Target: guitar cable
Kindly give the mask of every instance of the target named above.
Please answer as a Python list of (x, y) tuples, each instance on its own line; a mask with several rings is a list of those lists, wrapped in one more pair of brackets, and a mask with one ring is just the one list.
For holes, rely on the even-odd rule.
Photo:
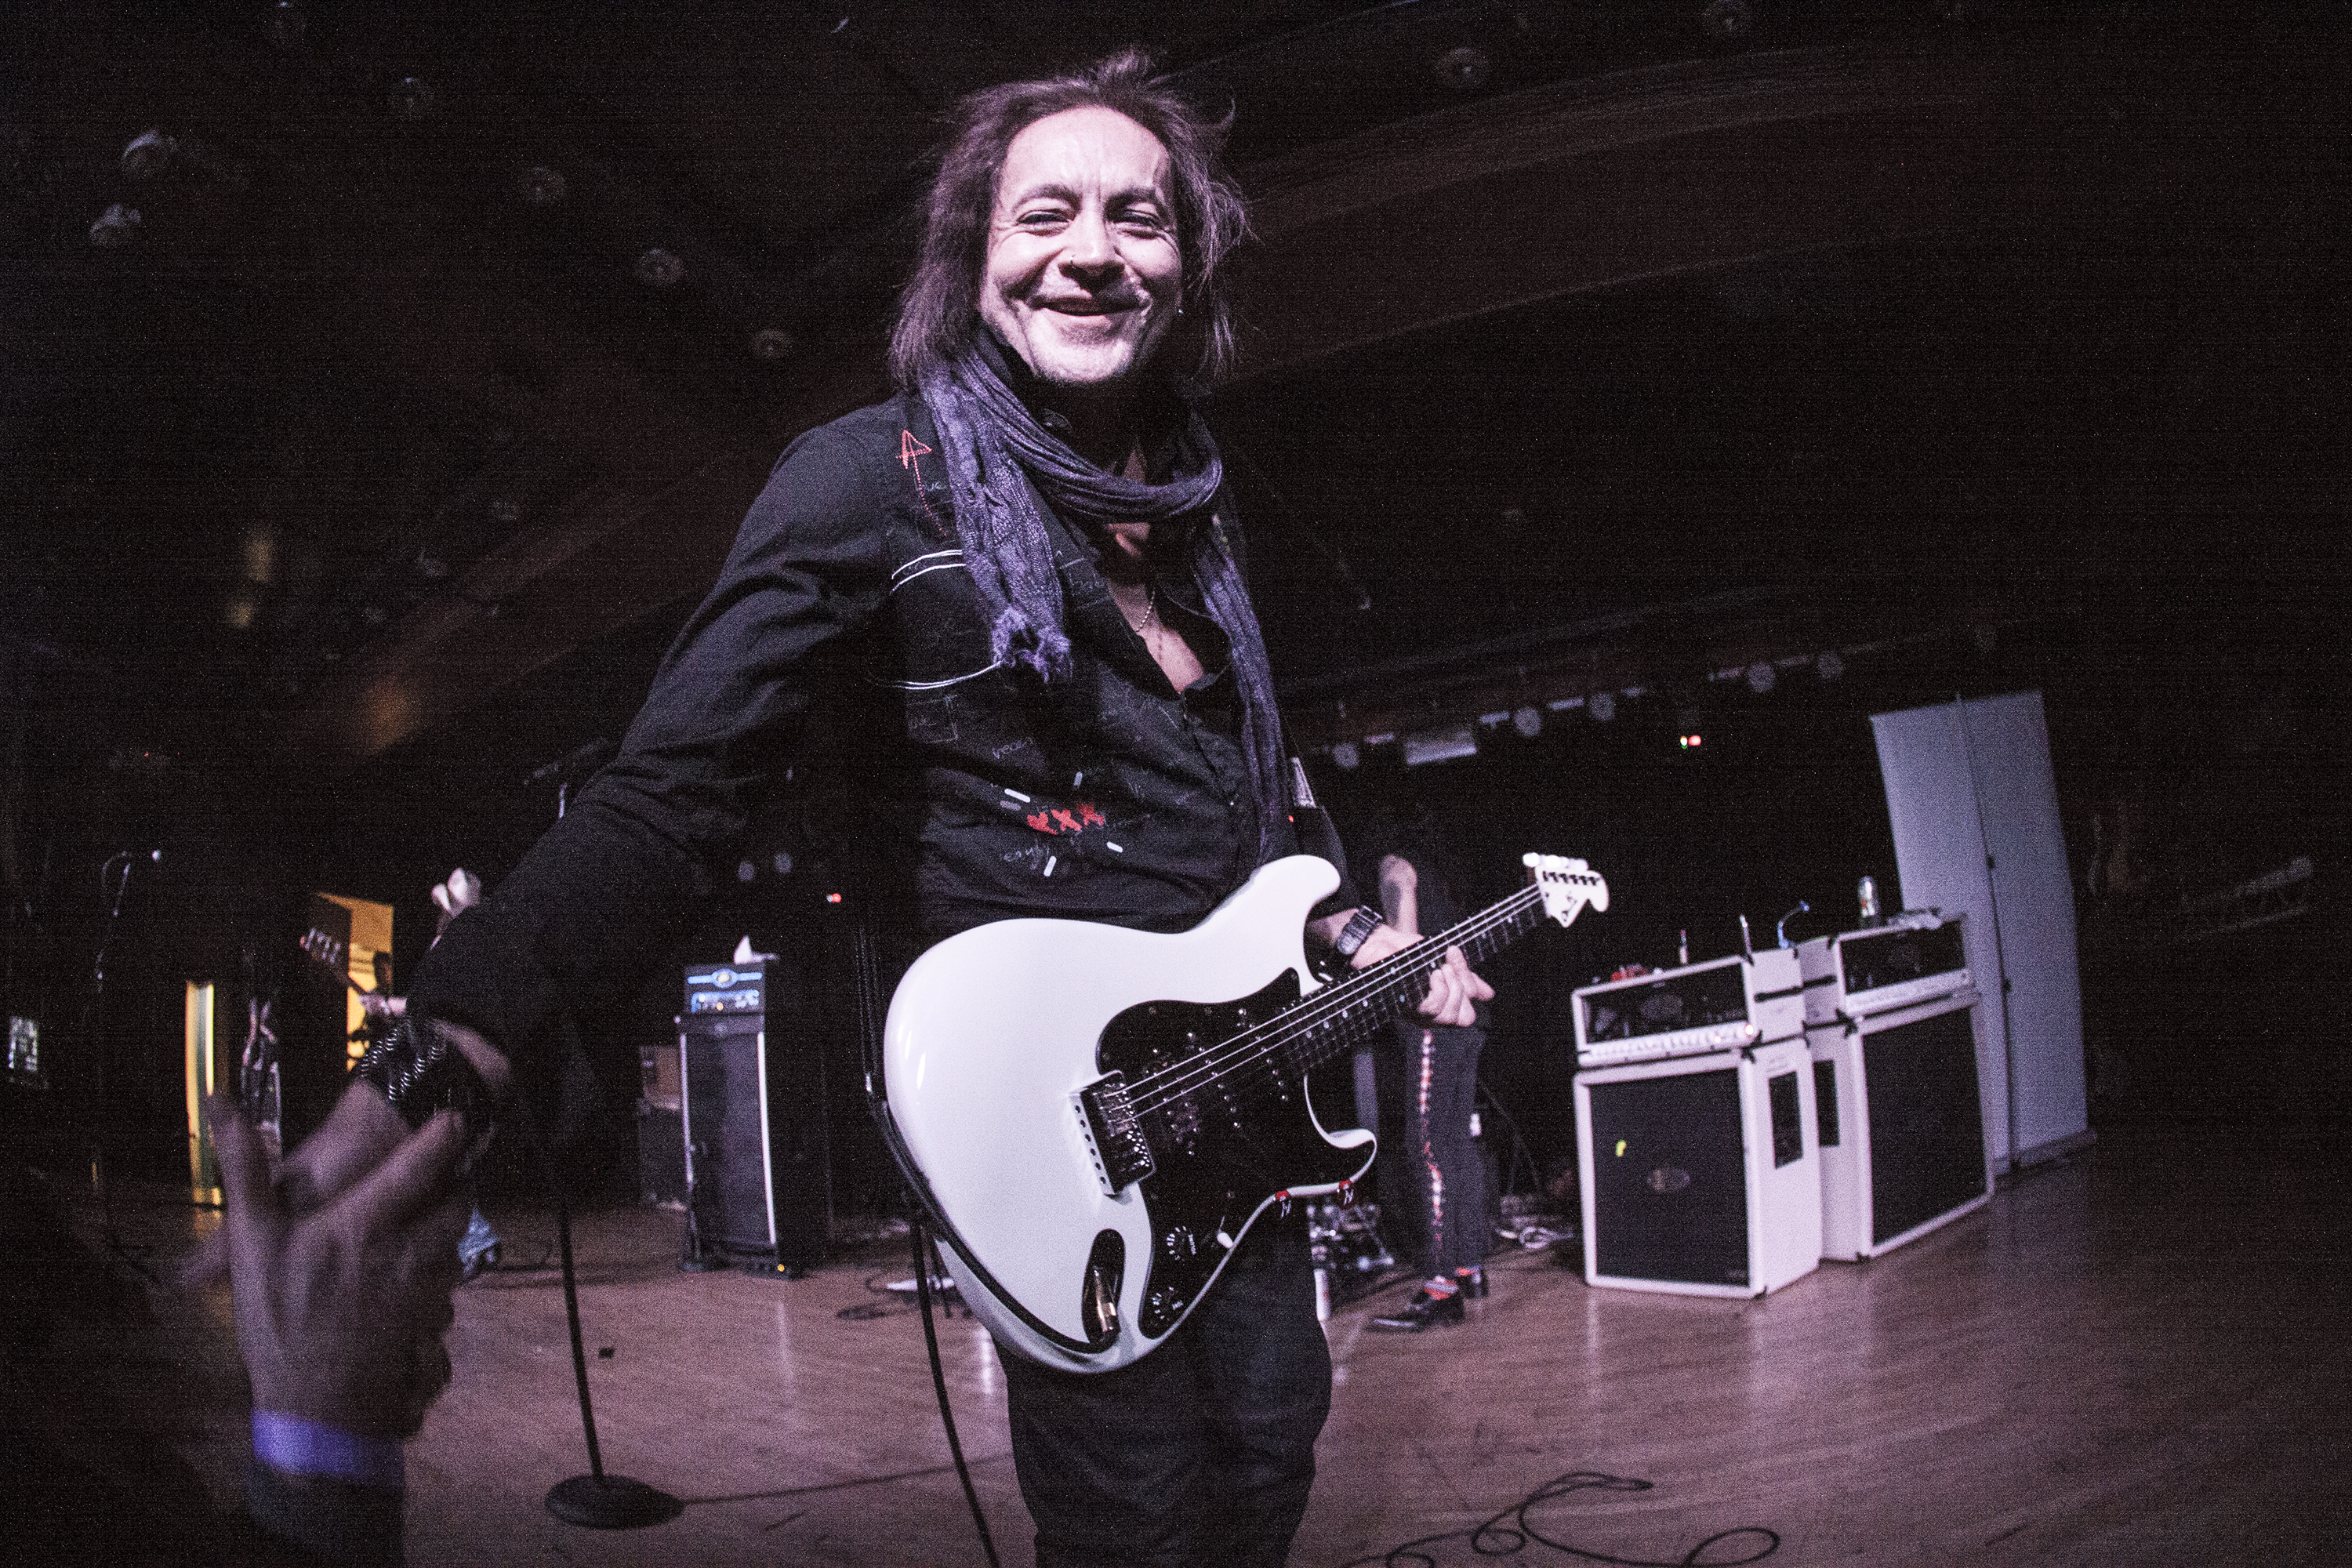
[[(945, 1381), (933, 1310), (931, 1250), (923, 1197), (909, 1182), (908, 1188), (908, 1226), (918, 1300), (935, 1395), (950, 1455), (989, 1568), (1002, 1568), (961, 1444)], [(887, 1144), (894, 1145), (882, 1079), (882, 1033), (887, 1012), (879, 945), (871, 911), (859, 900), (853, 943), (854, 984), (865, 1058), (865, 1085), (869, 1107)]]
[(909, 1225), (918, 1299), (936, 1397), (950, 1454), (990, 1568), (1000, 1568), (998, 1556), (960, 1441), (946, 1385), (932, 1308), (930, 1246), (919, 1205), (915, 1205)]

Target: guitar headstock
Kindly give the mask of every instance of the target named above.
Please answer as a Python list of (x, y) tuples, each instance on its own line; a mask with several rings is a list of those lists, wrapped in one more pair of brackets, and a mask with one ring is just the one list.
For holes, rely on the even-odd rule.
[(1563, 927), (1571, 923), (1586, 906), (1604, 912), (1609, 907), (1609, 891), (1605, 879), (1582, 859), (1529, 852), (1523, 857), (1532, 884), (1541, 892), (1546, 915)]
[(300, 942), (301, 949), (307, 955), (331, 969), (340, 972), (346, 967), (348, 948), (345, 942), (314, 927), (307, 931)]

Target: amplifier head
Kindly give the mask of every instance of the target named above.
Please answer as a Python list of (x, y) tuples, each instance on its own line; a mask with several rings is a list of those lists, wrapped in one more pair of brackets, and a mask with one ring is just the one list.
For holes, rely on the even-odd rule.
[(1803, 1024), (1801, 974), (1794, 950), (1770, 949), (1746, 958), (1735, 955), (1576, 990), (1572, 996), (1580, 1065), (1588, 1066), (1740, 1048), (1801, 1035)]
[(688, 1016), (702, 1015), (764, 1012), (765, 989), (763, 966), (759, 963), (741, 964), (724, 962), (685, 966), (684, 974), (684, 1013)]

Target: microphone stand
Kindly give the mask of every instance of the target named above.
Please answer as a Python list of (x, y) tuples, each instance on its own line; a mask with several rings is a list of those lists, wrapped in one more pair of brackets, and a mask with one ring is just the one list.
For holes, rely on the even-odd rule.
[(542, 1145), (541, 1153), (555, 1194), (564, 1296), (577, 1391), (590, 1466), (589, 1472), (559, 1481), (547, 1495), (544, 1505), (555, 1518), (583, 1528), (610, 1530), (639, 1528), (669, 1521), (683, 1511), (682, 1500), (646, 1483), (604, 1472), (593, 1409), (578, 1300), (568, 1201), (551, 1151)]
[[(604, 1471), (593, 1407), (580, 1313), (566, 1185), (551, 1144), (531, 1119), (529, 1123), (543, 1173), (555, 1201), (565, 1305), (578, 1399), (591, 1469), (558, 1482), (546, 1496), (545, 1508), (556, 1518), (579, 1527), (604, 1530), (634, 1529), (664, 1522), (684, 1511), (682, 1500), (648, 1484)], [(560, 821), (567, 805), (571, 772), (600, 760), (606, 744), (601, 740), (535, 772), (530, 782), (538, 783), (551, 775), (559, 778), (557, 816)]]

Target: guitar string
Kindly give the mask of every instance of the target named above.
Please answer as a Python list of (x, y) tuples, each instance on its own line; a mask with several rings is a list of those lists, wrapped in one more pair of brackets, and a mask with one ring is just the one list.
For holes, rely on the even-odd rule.
[[(1242, 1059), (1254, 1056), (1259, 1063), (1294, 1040), (1329, 1025), (1331, 1016), (1374, 997), (1382, 988), (1402, 984), (1426, 971), (1405, 972), (1416, 953), (1475, 942), (1515, 921), (1544, 895), (1541, 883), (1532, 883), (1449, 930), (1417, 942), (1373, 968), (1311, 994), (1298, 1005), (1215, 1045), (1208, 1050), (1141, 1077), (1136, 1085), (1159, 1093), (1157, 1098), (1130, 1097), (1130, 1108), (1137, 1115), (1155, 1110), (1226, 1073), (1237, 1076), (1254, 1063)], [(1591, 900), (1580, 894), (1572, 918)], [(1271, 1032), (1279, 1037), (1268, 1043), (1264, 1037)], [(1598, 881), (1589, 875), (1578, 880)]]
[(1158, 1110), (1217, 1079), (1229, 1078), (1238, 1086), (1244, 1074), (1297, 1040), (1328, 1026), (1335, 1016), (1423, 973), (1412, 961), (1455, 946), (1466, 946), (1511, 923), (1542, 898), (1542, 888), (1532, 884), (1447, 931), (1422, 940), (1372, 969), (1310, 994), (1302, 1004), (1227, 1038), (1203, 1052), (1143, 1076), (1136, 1086), (1144, 1092), (1130, 1097), (1130, 1110), (1139, 1115)]
[(1218, 1077), (1234, 1074), (1302, 1037), (1329, 1026), (1334, 1016), (1375, 997), (1379, 992), (1425, 974), (1412, 961), (1447, 947), (1472, 944), (1517, 918), (1540, 896), (1540, 889), (1524, 889), (1445, 931), (1423, 939), (1371, 969), (1310, 994), (1296, 1006), (1220, 1042), (1209, 1049), (1144, 1076), (1137, 1082), (1159, 1098), (1131, 1097), (1131, 1106), (1139, 1110), (1154, 1110)]
[(1130, 1099), (1130, 1110), (1139, 1115), (1157, 1110), (1221, 1078), (1235, 1088), (1245, 1088), (1269, 1069), (1280, 1073), (1276, 1054), (1297, 1040), (1331, 1026), (1334, 1016), (1362, 1002), (1375, 1000), (1381, 991), (1403, 984), (1431, 971), (1418, 968), (1412, 961), (1444, 948), (1472, 944), (1526, 912), (1538, 889), (1523, 889), (1448, 931), (1418, 942), (1371, 970), (1313, 994), (1300, 1005), (1215, 1045), (1208, 1050), (1139, 1079), (1148, 1093)]

